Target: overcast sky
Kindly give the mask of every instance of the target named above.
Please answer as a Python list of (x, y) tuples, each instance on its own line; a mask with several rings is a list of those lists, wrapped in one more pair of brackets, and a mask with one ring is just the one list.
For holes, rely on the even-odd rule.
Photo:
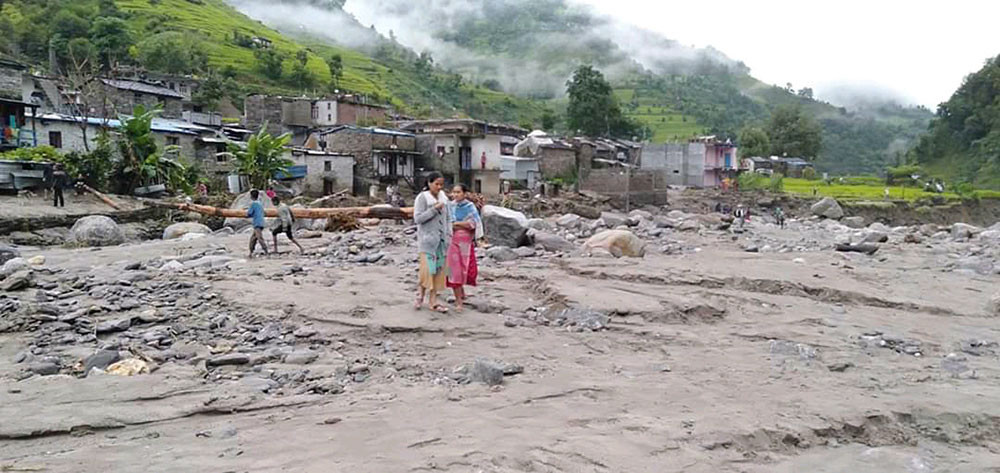
[(790, 81), (795, 88), (812, 87), (820, 98), (835, 101), (835, 89), (845, 85), (892, 95), (905, 103), (922, 104), (934, 110), (939, 103), (948, 99), (966, 75), (981, 68), (986, 59), (1000, 54), (1000, 0), (899, 1), (877, 0), (804, 1), (778, 0), (707, 0), (703, 1), (651, 0), (575, 0), (593, 6), (597, 11), (662, 34), (681, 43), (698, 46), (712, 45), (727, 55), (748, 65), (753, 76), (768, 83), (783, 85)]

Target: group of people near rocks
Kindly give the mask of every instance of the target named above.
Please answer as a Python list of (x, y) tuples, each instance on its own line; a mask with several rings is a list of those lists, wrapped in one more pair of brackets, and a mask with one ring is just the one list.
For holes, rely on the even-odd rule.
[(414, 205), (414, 220), (417, 225), (417, 240), (419, 265), (418, 278), (418, 291), (414, 306), (417, 310), (421, 309), (426, 296), (429, 310), (446, 314), (449, 310), (438, 300), (438, 295), (448, 287), (453, 288), (455, 299), (455, 311), (462, 312), (466, 297), (465, 286), (476, 286), (478, 270), (475, 252), (476, 242), (485, 235), (482, 220), (476, 205), (470, 199), (471, 195), (463, 184), (454, 185), (449, 196), (444, 190), (445, 181), (441, 174), (436, 172), (429, 175), (425, 189), (416, 197)]
[[(255, 247), (259, 244), (262, 248), (265, 255), (270, 254), (263, 233), (266, 224), (264, 207), (260, 200), (260, 192), (255, 189), (250, 191), (251, 203), (247, 211), (246, 217), (250, 219), (253, 226), (249, 244), (249, 257), (253, 259)], [(294, 238), (293, 231), (294, 217), (288, 205), (282, 202), (270, 186), (266, 192), (272, 203), (277, 209), (277, 216), (270, 230), (273, 237), (274, 252), (278, 252), (278, 237), (279, 233), (285, 233), (292, 243), (296, 245), (301, 253), (305, 250)]]
[[(426, 298), (429, 310), (445, 314), (450, 311), (439, 299), (439, 295), (449, 287), (453, 290), (455, 298), (455, 311), (462, 312), (466, 298), (465, 286), (476, 286), (478, 271), (475, 249), (476, 243), (484, 237), (484, 225), (473, 196), (463, 184), (455, 184), (449, 192), (445, 192), (445, 180), (440, 173), (435, 172), (428, 175), (426, 187), (415, 199), (413, 219), (417, 226), (418, 270), (418, 291), (414, 305), (417, 310), (422, 309)], [(250, 191), (251, 203), (246, 213), (253, 226), (249, 244), (250, 259), (259, 243), (266, 255), (270, 253), (263, 235), (266, 224), (264, 207), (260, 200), (260, 191), (255, 189)], [(290, 208), (269, 188), (268, 196), (277, 208), (277, 220), (270, 230), (274, 239), (274, 251), (277, 251), (278, 234), (283, 233), (302, 251), (302, 246), (295, 240), (292, 230), (294, 219)]]

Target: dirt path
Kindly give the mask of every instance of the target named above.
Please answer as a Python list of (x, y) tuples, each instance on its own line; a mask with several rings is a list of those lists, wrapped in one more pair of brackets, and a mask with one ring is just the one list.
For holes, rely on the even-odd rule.
[[(886, 247), (876, 258), (827, 252), (745, 253), (728, 235), (677, 233), (671, 236), (700, 251), (677, 255), (651, 253), (641, 261), (544, 256), (500, 264), (483, 259), (482, 286), (474, 290), (473, 308), (462, 314), (435, 315), (411, 309), (415, 268), (408, 239), (370, 249), (386, 254), (378, 264), (362, 265), (326, 259), (327, 248), (350, 245), (330, 234), (304, 242), (312, 257), (289, 253), (254, 261), (231, 260), (225, 268), (169, 273), (147, 268), (125, 288), (159, 287), (188, 282), (204, 304), (169, 323), (184, 327), (168, 350), (191, 352), (191, 358), (161, 362), (153, 373), (131, 377), (51, 375), (17, 380), (23, 367), (12, 360), (51, 326), (0, 334), (0, 470), (23, 471), (279, 471), (690, 472), (993, 471), (1000, 462), (1000, 374), (997, 324), (983, 310), (1000, 277), (939, 270), (932, 250), (919, 245)], [(46, 249), (46, 267), (61, 270), (41, 279), (57, 281), (72, 274), (91, 276), (90, 295), (101, 295), (132, 271), (129, 264), (209, 253), (242, 257), (244, 235), (179, 242), (150, 242), (97, 250)], [(319, 356), (304, 366), (272, 359), (257, 364), (206, 368), (205, 362), (223, 343), (233, 343), (232, 352), (262, 353), (269, 348), (309, 349)], [(543, 309), (557, 302), (611, 313), (609, 329), (590, 333), (545, 324)], [(456, 381), (459, 368), (482, 356), (524, 368), (496, 387)], [(153, 352), (141, 343), (150, 323), (79, 345), (49, 346), (64, 358), (83, 357), (111, 341)], [(373, 229), (358, 234), (365, 241), (379, 242), (399, 229)], [(159, 311), (183, 310), (187, 298), (171, 303), (149, 298)], [(272, 323), (286, 328), (267, 342), (253, 341)], [(303, 390), (336, 379), (343, 393)], [(230, 317), (230, 330), (208, 328), (220, 314)], [(28, 305), (39, 288), (17, 295)], [(93, 316), (103, 321), (124, 312), (107, 311)]]

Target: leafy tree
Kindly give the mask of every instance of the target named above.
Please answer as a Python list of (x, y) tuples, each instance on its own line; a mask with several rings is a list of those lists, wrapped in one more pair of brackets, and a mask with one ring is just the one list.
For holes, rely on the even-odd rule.
[(569, 97), (566, 122), (571, 131), (578, 130), (586, 135), (595, 136), (629, 136), (637, 130), (637, 126), (625, 118), (612, 92), (612, 88), (601, 72), (588, 65), (579, 67), (574, 73), (572, 78), (566, 83)]
[(52, 32), (61, 36), (64, 38), (69, 39), (87, 36), (89, 31), (89, 25), (87, 21), (72, 11), (65, 9), (61, 9), (52, 20)]
[(158, 146), (151, 128), (152, 120), (163, 111), (158, 107), (151, 110), (139, 104), (133, 111), (133, 116), (124, 118), (117, 132), (116, 144), (119, 157), (117, 172), (119, 185), (124, 185), (123, 191), (129, 192), (137, 186), (164, 183), (173, 189), (187, 190), (185, 167), (178, 161), (170, 157), (180, 149), (175, 146), (167, 146), (162, 149)]
[(423, 51), (419, 56), (414, 62), (414, 66), (419, 75), (429, 75), (433, 69), (434, 61), (429, 51)]
[(738, 142), (740, 154), (749, 157), (765, 157), (770, 156), (770, 140), (766, 132), (761, 128), (754, 126), (745, 126), (740, 130)]
[(165, 32), (148, 37), (137, 44), (138, 58), (141, 64), (148, 69), (174, 74), (187, 74), (197, 72), (205, 69), (207, 62), (207, 57), (200, 45), (189, 36), (179, 32)]
[(772, 114), (767, 130), (770, 141), (772, 154), (779, 155), (792, 156), (813, 159), (818, 155), (821, 147), (821, 128), (813, 119), (803, 113), (802, 108), (795, 106), (783, 106), (776, 109)]
[(113, 17), (97, 17), (90, 28), (90, 39), (96, 48), (104, 68), (110, 68), (121, 58), (126, 56), (128, 49), (132, 44), (132, 37), (124, 20)]
[(93, 65), (97, 64), (98, 58), (98, 52), (96, 48), (90, 40), (86, 38), (74, 38), (67, 43), (66, 48), (66, 58), (70, 63), (87, 64)]
[(235, 157), (236, 170), (239, 174), (249, 176), (251, 185), (257, 188), (264, 188), (269, 180), (273, 178), (276, 173), (285, 172), (294, 162), (284, 158), (285, 146), (291, 141), (291, 135), (287, 133), (277, 137), (272, 136), (266, 132), (267, 124), (265, 123), (257, 134), (250, 136), (244, 148), (231, 142), (227, 155)]
[(277, 51), (273, 49), (258, 49), (254, 51), (254, 55), (257, 62), (256, 66), (258, 70), (271, 80), (279, 80), (282, 76), (282, 66), (283, 60)]
[(312, 73), (307, 67), (308, 61), (308, 53), (305, 49), (297, 51), (289, 78), (289, 81), (294, 85), (300, 88), (305, 89), (312, 87), (315, 83), (315, 78)]
[(542, 129), (550, 132), (555, 129), (557, 119), (555, 114), (551, 110), (547, 109), (542, 113), (541, 119)]
[(947, 162), (954, 180), (962, 180), (1000, 188), (1000, 55), (988, 60), (980, 70), (966, 77), (963, 83), (950, 98), (939, 106), (936, 117), (930, 125), (927, 133), (912, 150), (911, 155), (917, 163), (924, 164)]
[(799, 90), (797, 94), (798, 96), (810, 99), (813, 99), (813, 89), (808, 87), (804, 87)]
[(497, 79), (491, 78), (483, 81), (482, 86), (487, 89), (499, 92), (503, 91), (501, 83)]
[(330, 59), (328, 66), (331, 77), (330, 87), (335, 90), (339, 88), (341, 80), (343, 76), (343, 69), (344, 69), (342, 56), (339, 54), (334, 54)]

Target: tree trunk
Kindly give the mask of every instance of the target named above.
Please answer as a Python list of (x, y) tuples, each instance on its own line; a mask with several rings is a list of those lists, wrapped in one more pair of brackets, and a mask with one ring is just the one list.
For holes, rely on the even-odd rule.
[[(292, 213), (295, 218), (308, 219), (324, 219), (330, 216), (348, 216), (356, 218), (367, 218), (405, 220), (413, 218), (413, 208), (401, 208), (384, 205), (382, 206), (362, 207), (324, 208), (291, 208)], [(246, 218), (246, 209), (231, 209), (188, 203), (173, 203), (150, 200), (142, 200), (148, 205), (159, 207), (172, 208), (180, 210), (227, 218)], [(265, 210), (266, 217), (276, 217), (278, 212), (275, 208)]]

